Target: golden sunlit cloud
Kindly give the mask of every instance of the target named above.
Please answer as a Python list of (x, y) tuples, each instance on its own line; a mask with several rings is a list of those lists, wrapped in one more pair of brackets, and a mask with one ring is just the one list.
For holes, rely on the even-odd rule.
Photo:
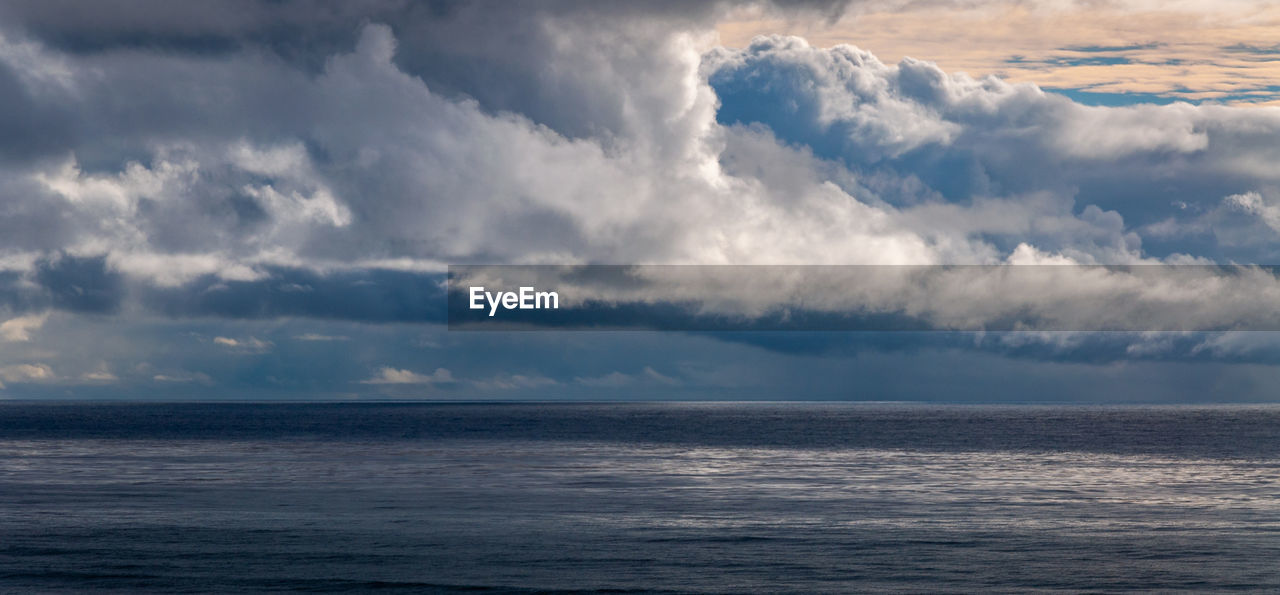
[(935, 62), (945, 70), (978, 76), (995, 75), (1012, 82), (1032, 82), (1046, 88), (1113, 94), (1156, 95), (1172, 99), (1243, 104), (1280, 104), (1280, 2), (1032, 2), (1004, 1), (984, 3), (859, 3), (843, 18), (828, 22), (783, 21), (758, 12), (744, 11), (718, 27), (723, 45), (742, 48), (759, 34), (787, 34), (803, 36), (814, 46), (856, 45), (891, 63), (907, 56)]

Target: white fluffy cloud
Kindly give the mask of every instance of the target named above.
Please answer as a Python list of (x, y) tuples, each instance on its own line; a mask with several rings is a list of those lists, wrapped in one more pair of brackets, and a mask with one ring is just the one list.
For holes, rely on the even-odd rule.
[(733, 107), (734, 113), (779, 108), (773, 120), (784, 127), (797, 127), (820, 143), (828, 132), (847, 149), (861, 152), (850, 157), (862, 162), (891, 158), (931, 144), (979, 152), (991, 159), (1012, 148), (1032, 148), (1060, 159), (1092, 161), (1099, 167), (1122, 167), (1115, 160), (1142, 154), (1175, 165), (1181, 155), (1200, 155), (1214, 166), (1273, 177), (1275, 172), (1254, 171), (1251, 165), (1279, 150), (1261, 143), (1280, 129), (1280, 110), (1257, 110), (1184, 104), (1113, 107), (1084, 106), (1058, 95), (1045, 93), (1033, 84), (1010, 84), (992, 76), (976, 79), (964, 74), (946, 73), (932, 63), (907, 57), (896, 65), (886, 65), (869, 52), (845, 44), (821, 50), (796, 37), (761, 37), (742, 50), (719, 48), (709, 54), (706, 66), (713, 84), (724, 93), (754, 97), (762, 103)]
[[(397, 41), (386, 26), (368, 25), (354, 49), (332, 56), (316, 77), (301, 76), (286, 63), (247, 55), (240, 63), (147, 55), (138, 59), (173, 73), (197, 96), (218, 92), (228, 96), (228, 105), (191, 104), (183, 118), (226, 123), (181, 141), (142, 125), (137, 132), (151, 153), (116, 170), (85, 170), (77, 153), (36, 164), (21, 187), (53, 198), (67, 241), (55, 245), (74, 255), (105, 254), (114, 270), (169, 287), (209, 273), (230, 280), (261, 279), (264, 264), (322, 268), (376, 264), (431, 270), (446, 262), (477, 260), (520, 262), (887, 263), (1000, 262), (1021, 242), (1087, 262), (1135, 262), (1147, 256), (1126, 212), (1141, 220), (1161, 205), (1116, 198), (1121, 189), (1105, 187), (1096, 206), (1072, 183), (1130, 185), (1138, 173), (1165, 185), (1196, 174), (1230, 184), (1271, 179), (1275, 145), (1260, 142), (1280, 131), (1276, 110), (1182, 106), (1084, 107), (1029, 86), (949, 74), (913, 59), (891, 67), (855, 47), (816, 49), (795, 38), (766, 38), (741, 51), (714, 49), (697, 32), (635, 28), (612, 47), (573, 21), (559, 21), (563, 66), (609, 91), (596, 99), (611, 106), (621, 92), (631, 107), (598, 118), (608, 123), (598, 135), (568, 136), (516, 113), (490, 113), (478, 102), (439, 95), (397, 64)], [(47, 50), (30, 50), (31, 59), (63, 63), (82, 94), (101, 95), (134, 64), (115, 54), (75, 60)], [(250, 131), (273, 113), (257, 103), (261, 97), (290, 98), (293, 114), (274, 125), (275, 139), (249, 140)], [(717, 100), (722, 114), (790, 106), (791, 113), (755, 119), (769, 128), (725, 128), (716, 122)], [(641, 62), (625, 57), (640, 46), (658, 51)], [(948, 176), (955, 188), (940, 187), (937, 178)]]
[[(284, 62), (248, 54), (231, 61), (145, 55), (135, 59), (176, 76), (193, 95), (223, 94), (227, 103), (182, 105), (182, 120), (224, 123), (181, 140), (147, 120), (135, 133), (151, 154), (115, 169), (87, 171), (77, 153), (37, 163), (23, 186), (52, 197), (69, 240), (56, 245), (75, 255), (105, 254), (114, 269), (158, 285), (175, 286), (209, 273), (231, 281), (261, 278), (264, 264), (325, 268), (380, 263), (427, 270), (456, 261), (564, 262), (857, 263), (1001, 262), (1021, 242), (1087, 262), (1135, 262), (1146, 256), (1123, 211), (1087, 204), (1071, 190), (1073, 171), (1089, 184), (1126, 180), (1136, 171), (1171, 180), (1197, 173), (1240, 180), (1274, 175), (1260, 166), (1279, 149), (1259, 141), (1280, 130), (1276, 111), (1189, 105), (1087, 108), (1029, 86), (949, 74), (916, 59), (891, 66), (856, 48), (814, 49), (797, 38), (764, 38), (743, 51), (714, 49), (700, 32), (628, 26), (612, 45), (580, 23), (560, 17), (558, 60), (598, 94), (577, 98), (630, 107), (593, 114), (604, 127), (586, 136), (568, 136), (517, 113), (492, 113), (475, 101), (442, 96), (397, 65), (397, 41), (387, 26), (368, 25), (354, 48), (330, 57), (318, 75), (306, 77)], [(48, 49), (30, 49), (30, 60), (62, 63), (81, 95), (101, 96), (138, 65), (115, 53), (75, 59)], [(725, 128), (716, 122), (717, 100), (722, 114), (790, 106), (791, 113), (755, 119), (769, 128)], [(273, 124), (274, 139), (250, 140), (251, 131), (279, 108), (259, 103), (264, 98), (289, 98), (291, 114)], [(936, 187), (937, 175), (965, 177), (961, 190)], [(642, 47), (655, 51), (641, 59), (630, 54)], [(1154, 206), (1135, 206), (1140, 218)]]
[(1266, 199), (1259, 193), (1255, 191), (1230, 195), (1223, 200), (1230, 207), (1258, 217), (1267, 227), (1280, 232), (1280, 206)]

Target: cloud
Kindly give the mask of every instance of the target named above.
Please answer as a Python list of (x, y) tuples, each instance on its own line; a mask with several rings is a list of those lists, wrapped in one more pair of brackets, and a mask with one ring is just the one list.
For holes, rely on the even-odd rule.
[(183, 370), (176, 370), (152, 376), (152, 381), (160, 383), (174, 383), (179, 384), (192, 383), (196, 383), (204, 385), (213, 385), (213, 380), (209, 375), (202, 372), (191, 372)]
[[(742, 50), (718, 48), (708, 56), (709, 80), (724, 103), (718, 117), (727, 122), (764, 122), (783, 139), (808, 145), (821, 154), (867, 163), (900, 157), (910, 151), (926, 148), (974, 155), (988, 168), (1003, 165), (997, 159), (1019, 159), (1013, 163), (1051, 172), (1037, 160), (1050, 159), (1092, 163), (1137, 155), (1150, 155), (1164, 160), (1180, 155), (1205, 154), (1213, 139), (1216, 150), (1208, 155), (1237, 152), (1242, 144), (1280, 127), (1280, 118), (1273, 110), (1234, 110), (1217, 106), (1153, 105), (1108, 108), (1083, 106), (1029, 84), (1011, 84), (993, 76), (976, 79), (963, 74), (948, 74), (932, 63), (906, 57), (896, 65), (886, 65), (869, 52), (845, 44), (821, 50), (796, 37), (762, 36)], [(1009, 181), (1017, 180), (1011, 171), (990, 171)], [(1248, 132), (1237, 127), (1242, 120), (1258, 128)], [(1010, 150), (1030, 150), (1030, 154), (1013, 154)], [(1070, 174), (1085, 173), (1068, 167)]]
[(242, 352), (253, 353), (261, 353), (270, 350), (273, 345), (272, 342), (259, 339), (255, 337), (249, 337), (242, 339), (237, 339), (219, 336), (213, 339), (214, 344)]
[[(225, 350), (284, 352), (299, 346), (254, 337), (293, 336), (312, 357), (339, 359), (395, 333), (370, 323), (444, 323), (443, 267), (459, 263), (910, 264), (1276, 262), (1273, 217), (1280, 111), (1213, 105), (1091, 107), (1027, 83), (1029, 69), (1051, 74), (1051, 84), (1082, 79), (1100, 60), (1123, 57), (1137, 85), (1153, 85), (1151, 58), (1187, 40), (1156, 44), (1047, 39), (1005, 78), (964, 75), (944, 60), (973, 58), (933, 49), (884, 62), (870, 51), (789, 37), (766, 37), (741, 48), (717, 48), (716, 21), (753, 8), (730, 2), (349, 3), (236, 1), (233, 9), (107, 2), (80, 9), (23, 0), (0, 5), (0, 201), (0, 309), (9, 362), (48, 361), (58, 370), (90, 370), (101, 355), (72, 349), (75, 366), (33, 353), (50, 345), (75, 348), (73, 324), (106, 320), (98, 334), (115, 338), (115, 370), (130, 370), (167, 324), (198, 323), (201, 337), (220, 337), (199, 353), (172, 353), (154, 370), (121, 373), (123, 381), (260, 383), (265, 376), (225, 362)], [(470, 389), (625, 383), (644, 385), (688, 378), (613, 365), (538, 374), (448, 366), (470, 381), (382, 366), (396, 355), (377, 351), (326, 378), (338, 382), (453, 384)], [(1075, 342), (986, 340), (965, 346), (1021, 358), (1085, 358), (1089, 349), (1108, 358), (1183, 357), (1188, 340), (1090, 338)], [(961, 321), (1001, 314), (1000, 283), (982, 281), (966, 291), (960, 282), (912, 311)], [(839, 24), (840, 3), (771, 3), (753, 18), (791, 17), (819, 28)], [(1212, 290), (1213, 316), (1239, 314), (1241, 296), (1265, 287), (1248, 279)], [(1088, 299), (1160, 295), (1127, 277), (1081, 286)], [(1192, 84), (1206, 83), (1206, 97), (1248, 91), (1202, 78), (1206, 64), (1186, 64)], [(319, 325), (276, 334), (252, 323), (277, 320)], [(1264, 40), (1230, 50), (1236, 65), (1272, 45)], [(772, 349), (816, 354), (824, 349), (778, 340)], [(511, 370), (534, 370), (533, 356), (512, 354)], [(886, 27), (877, 38), (929, 39)], [(851, 9), (865, 18), (888, 5), (859, 3)], [(448, 352), (484, 339), (450, 336)], [(290, 370), (272, 370), (273, 382), (288, 386)], [(973, 26), (960, 37), (971, 41), (990, 32)], [(928, 4), (929, 10), (973, 12), (966, 8)], [(1011, 14), (1005, 26), (1040, 19)]]
[(1217, 359), (1252, 361), (1271, 361), (1280, 354), (1280, 335), (1273, 333), (1228, 332), (1202, 337), (1191, 349), (1191, 355), (1206, 354)]
[(1258, 217), (1267, 227), (1280, 232), (1280, 206), (1265, 199), (1259, 192), (1247, 192), (1247, 193), (1228, 195), (1223, 202), (1230, 207)]
[(350, 337), (339, 335), (327, 335), (315, 333), (305, 333), (300, 335), (296, 335), (294, 339), (299, 341), (314, 342), (348, 341)]
[(92, 370), (85, 373), (80, 377), (81, 381), (94, 384), (111, 384), (119, 381), (119, 378), (110, 369), (106, 362), (102, 362)]
[(577, 377), (573, 381), (580, 385), (595, 388), (618, 388), (640, 384), (654, 385), (677, 386), (683, 384), (680, 380), (659, 373), (650, 366), (646, 366), (639, 374), (628, 374), (616, 371), (601, 376), (591, 377)]
[(6, 383), (18, 383), (49, 382), (56, 379), (54, 372), (47, 364), (37, 363), (35, 364), (14, 364), (0, 367), (0, 388), (4, 388)]
[(480, 390), (508, 390), (533, 389), (560, 385), (558, 381), (542, 375), (502, 374), (485, 380), (476, 380), (470, 384)]
[(370, 378), (360, 381), (364, 384), (386, 384), (390, 385), (407, 384), (442, 384), (454, 382), (453, 375), (448, 369), (438, 368), (432, 373), (428, 375), (418, 373), (405, 369), (398, 369), (390, 367), (382, 367)]
[(516, 329), (523, 328), (597, 329), (640, 328), (695, 331), (758, 330), (938, 330), (1149, 331), (1280, 330), (1280, 323), (1270, 298), (1280, 295), (1280, 279), (1276, 267), (1189, 264), (1163, 265), (1147, 262), (1124, 266), (1083, 265), (1071, 258), (1020, 244), (1003, 264), (990, 266), (621, 266), (541, 267), (495, 266), (453, 267), (451, 283), (460, 288), (471, 286), (511, 290), (519, 286), (554, 287), (559, 293), (561, 310), (510, 310), (495, 318), (468, 307), (465, 289), (451, 292), (450, 329)]
[[(262, 280), (224, 280), (212, 275), (199, 278), (179, 287), (158, 287), (143, 285), (133, 293), (144, 308), (173, 317), (210, 316), (229, 318), (269, 318), (291, 316), (385, 322), (439, 322), (445, 320), (444, 275), (377, 268), (327, 271), (317, 271), (304, 268), (264, 267)], [(305, 285), (314, 289), (306, 292), (282, 290), (280, 286)]]
[(1052, 88), (1088, 91), (1074, 96), (1100, 101), (1131, 102), (1163, 98), (1269, 103), (1276, 99), (1272, 82), (1276, 77), (1277, 62), (1265, 59), (1280, 40), (1273, 25), (1280, 16), (1274, 5), (1262, 0), (1231, 3), (1191, 2), (1158, 5), (1144, 2), (1082, 4), (1044, 1), (944, 2), (912, 3), (890, 2), (855, 2), (844, 18), (823, 21), (773, 18), (746, 10), (717, 25), (724, 45), (743, 48), (758, 34), (785, 33), (804, 36), (817, 46), (827, 47), (854, 42), (894, 61), (906, 56), (935, 58), (946, 70), (967, 72), (975, 76), (998, 75), (1012, 82), (1029, 82)]
[[(23, 64), (57, 64), (75, 91), (46, 88), (45, 106), (96, 134), (71, 136), (44, 158), (12, 164), (6, 196), (32, 196), (15, 211), (14, 228), (45, 228), (10, 247), (102, 261), (111, 273), (161, 289), (179, 289), (207, 278), (241, 283), (268, 278), (273, 267), (321, 271), (402, 267), (433, 271), (450, 261), (887, 262), (989, 261), (1024, 241), (1050, 251), (1075, 251), (1108, 261), (1136, 259), (1142, 247), (1127, 225), (1148, 223), (1148, 207), (1116, 204), (1122, 180), (1144, 171), (1226, 185), (1267, 174), (1276, 117), (1206, 106), (1088, 108), (1030, 86), (949, 74), (927, 62), (906, 59), (894, 67), (848, 45), (821, 51), (796, 38), (767, 38), (744, 50), (715, 49), (706, 29), (726, 8), (622, 7), (459, 8), (434, 14), (378, 4), (311, 17), (277, 6), (246, 3), (243, 18), (165, 32), (163, 21), (116, 15), (89, 29), (25, 4), (9, 9), (33, 36), (21, 54)], [(290, 22), (310, 41), (305, 59), (281, 53), (267, 32)], [(444, 59), (451, 52), (462, 61), (533, 73), (496, 84)], [(465, 33), (502, 41), (469, 54), (448, 42)], [(339, 23), (359, 12), (375, 23), (343, 35)], [(546, 25), (524, 37), (503, 36), (506, 29), (528, 26), (518, 15)], [(214, 59), (186, 36), (221, 38)], [(135, 102), (107, 102), (121, 87), (139, 90)], [(1090, 216), (1072, 193), (1086, 193), (1103, 217)], [(176, 98), (216, 94), (222, 102), (190, 102)], [(528, 62), (558, 64), (556, 69), (527, 69)], [(760, 124), (760, 129), (723, 128), (720, 124)], [(288, 280), (279, 289), (314, 287)], [(143, 75), (163, 86), (136, 84)], [(494, 30), (480, 32), (483, 14)]]
[[(884, 64), (868, 52), (847, 45), (820, 50), (797, 38), (762, 37), (740, 50), (718, 48), (709, 53), (703, 68), (722, 103), (716, 118), (747, 131), (764, 130), (785, 143), (847, 166), (867, 192), (852, 194), (883, 213), (889, 222), (915, 233), (944, 258), (973, 262), (974, 255), (1006, 252), (1021, 243), (1087, 261), (1121, 263), (1151, 256), (1173, 258), (1186, 251), (1202, 251), (1242, 262), (1269, 262), (1275, 250), (1260, 243), (1241, 244), (1207, 234), (1197, 242), (1169, 242), (1167, 233), (1147, 243), (1142, 233), (1158, 222), (1182, 223), (1198, 209), (1211, 209), (1220, 196), (1242, 193), (1272, 184), (1276, 173), (1263, 167), (1260, 160), (1280, 158), (1274, 145), (1262, 140), (1280, 133), (1280, 111), (1205, 105), (1140, 105), (1108, 108), (1084, 106), (1031, 85), (945, 72), (931, 63), (908, 58), (895, 65)], [(760, 170), (759, 157), (729, 169), (744, 178)], [(739, 138), (759, 132), (730, 132), (726, 153), (734, 155)], [(897, 211), (877, 204), (877, 199), (895, 206)]]
[(30, 341), (32, 332), (40, 328), (48, 318), (48, 312), (37, 314), (32, 314), (13, 318), (0, 323), (0, 341), (17, 342), (23, 342)]

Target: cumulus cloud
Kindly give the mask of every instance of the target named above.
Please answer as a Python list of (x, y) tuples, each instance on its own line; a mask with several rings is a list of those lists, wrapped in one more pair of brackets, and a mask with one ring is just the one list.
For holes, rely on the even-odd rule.
[[(1037, 181), (1019, 175), (1011, 168), (1026, 168), (1049, 179), (1038, 182), (1044, 190), (1067, 175), (1079, 182), (1092, 178), (1080, 165), (1125, 171), (1135, 165), (1157, 167), (1157, 163), (1178, 164), (1192, 170), (1274, 175), (1250, 170), (1257, 157), (1274, 154), (1259, 143), (1280, 128), (1280, 114), (1274, 110), (1246, 110), (1186, 104), (1101, 107), (1084, 106), (1057, 95), (1046, 94), (1033, 84), (1010, 84), (992, 76), (976, 79), (964, 74), (946, 73), (932, 63), (907, 57), (895, 65), (886, 65), (868, 52), (845, 44), (821, 50), (796, 37), (762, 36), (742, 50), (717, 48), (706, 59), (710, 82), (725, 103), (719, 117), (730, 122), (763, 122), (785, 140), (803, 143), (821, 153), (860, 164), (874, 163), (922, 150), (968, 156), (985, 170), (988, 184), (1019, 192)], [(1179, 177), (1193, 174), (1186, 169), (1159, 171), (1162, 176)], [(1138, 164), (1114, 161), (1139, 157)]]
[[(949, 74), (913, 59), (892, 67), (853, 47), (818, 50), (795, 38), (766, 38), (741, 51), (715, 50), (704, 57), (689, 33), (634, 35), (630, 43), (656, 45), (654, 96), (633, 122), (609, 124), (610, 134), (577, 136), (542, 126), (528, 115), (488, 113), (475, 102), (441, 96), (397, 64), (398, 43), (391, 29), (372, 24), (352, 49), (334, 54), (315, 78), (293, 73), (289, 63), (247, 56), (237, 69), (180, 56), (139, 58), (184, 73), (185, 85), (232, 90), (233, 101), (249, 101), (247, 81), (274, 81), (274, 95), (298, 94), (296, 131), (277, 121), (273, 141), (249, 141), (249, 129), (271, 116), (247, 103), (230, 108), (187, 106), (191, 118), (227, 123), (192, 142), (149, 141), (150, 158), (125, 162), (118, 171), (86, 172), (75, 157), (50, 160), (26, 178), (38, 195), (52, 195), (73, 240), (57, 244), (75, 258), (102, 257), (109, 269), (160, 287), (178, 287), (208, 275), (227, 282), (263, 279), (273, 265), (314, 268), (400, 266), (429, 270), (445, 262), (484, 258), (512, 261), (839, 262), (906, 263), (996, 261), (1020, 241), (1099, 262), (1132, 261), (1142, 256), (1140, 237), (1131, 230), (1125, 212), (1144, 219), (1146, 205), (1080, 204), (1070, 187), (1108, 183), (1144, 166), (1174, 177), (1199, 173), (1244, 178), (1267, 149), (1255, 141), (1276, 127), (1274, 116), (1190, 107), (1086, 108), (1027, 86)], [(132, 64), (94, 54), (94, 65), (122, 78)], [(142, 126), (125, 135), (145, 139), (162, 131)], [(762, 130), (718, 126), (722, 123), (760, 123)], [(588, 35), (565, 23), (567, 36)], [(1114, 202), (1109, 190), (1097, 202)]]
[(41, 313), (16, 317), (0, 323), (0, 340), (11, 342), (23, 342), (30, 341), (32, 332), (39, 329), (44, 324), (48, 317), (48, 313)]
[(85, 373), (80, 377), (83, 382), (97, 384), (108, 384), (117, 382), (119, 379), (111, 370), (106, 362), (100, 362), (95, 368)]
[(752, 11), (744, 11), (718, 26), (724, 45), (744, 48), (757, 34), (790, 33), (802, 35), (815, 45), (827, 47), (856, 40), (858, 44), (894, 61), (906, 56), (935, 58), (945, 69), (978, 75), (997, 74), (1007, 79), (1058, 89), (1087, 100), (1116, 102), (1172, 98), (1273, 103), (1277, 63), (1264, 57), (1275, 53), (1280, 36), (1272, 27), (1259, 27), (1260, 22), (1275, 22), (1277, 7), (1266, 0), (1245, 0), (1230, 3), (1206, 2), (1152, 3), (1144, 2), (1072, 3), (1047, 0), (992, 0), (984, 2), (855, 2), (846, 17), (826, 21), (778, 19)]
[(1258, 217), (1266, 226), (1280, 232), (1280, 206), (1271, 201), (1266, 200), (1259, 192), (1248, 192), (1240, 194), (1235, 194), (1225, 197), (1224, 202), (1230, 207)]
[[(615, 52), (564, 14), (552, 17), (569, 47), (555, 58), (574, 65), (601, 51), (588, 97), (608, 105), (621, 93), (638, 108), (612, 115), (584, 113), (578, 122), (600, 118), (596, 134), (540, 124), (557, 119), (533, 109), (492, 114), (474, 101), (442, 95), (400, 65), (421, 50), (381, 25), (366, 26), (352, 48), (336, 48), (317, 75), (309, 76), (289, 62), (236, 49), (233, 60), (203, 60), (183, 55), (95, 53), (73, 58), (47, 48), (38, 51), (68, 62), (72, 79), (86, 79), (81, 94), (105, 95), (141, 62), (174, 73), (194, 94), (227, 93), (231, 104), (174, 106), (181, 120), (221, 123), (178, 142), (165, 123), (148, 117), (122, 135), (146, 146), (146, 159), (125, 161), (118, 170), (85, 171), (78, 153), (95, 153), (93, 146), (42, 162), (25, 179), (37, 195), (52, 196), (72, 241), (57, 244), (74, 258), (101, 257), (110, 270), (161, 288), (183, 286), (205, 276), (231, 282), (263, 279), (280, 266), (316, 269), (402, 265), (428, 271), (444, 262), (477, 259), (514, 261), (833, 262), (909, 263), (999, 261), (1004, 237), (1096, 261), (1130, 261), (1141, 257), (1141, 241), (1126, 225), (1125, 214), (1094, 205), (1080, 206), (1066, 189), (1106, 161), (1198, 159), (1221, 173), (1250, 166), (1230, 159), (1232, 142), (1247, 144), (1275, 125), (1272, 117), (1183, 106), (1090, 109), (1026, 86), (946, 74), (929, 63), (910, 60), (891, 67), (848, 45), (821, 51), (796, 38), (766, 38), (741, 51), (713, 49), (692, 30), (661, 32), (636, 24), (614, 26), (629, 33), (620, 45), (657, 51), (644, 63), (614, 61)], [(290, 117), (263, 110), (258, 97), (293, 97)], [(650, 78), (644, 88), (604, 84), (639, 72)], [(1228, 154), (1209, 159), (1208, 142), (1221, 135)], [(763, 130), (722, 127), (734, 122), (764, 124)], [(142, 116), (116, 113), (99, 117), (136, 119)]]
[(17, 383), (48, 382), (54, 380), (56, 377), (52, 369), (47, 364), (39, 363), (25, 363), (8, 365), (0, 367), (0, 388), (4, 388), (6, 383)]
[[(4, 340), (30, 342), (46, 310), (130, 320), (156, 315), (178, 319), (344, 319), (365, 322), (442, 322), (445, 316), (440, 274), (447, 263), (943, 264), (1273, 262), (1280, 111), (1211, 105), (1088, 107), (1028, 84), (947, 72), (922, 57), (888, 63), (852, 45), (823, 49), (796, 37), (763, 36), (742, 49), (717, 48), (714, 25), (734, 3), (293, 3), (238, 1), (234, 10), (105, 3), (69, 10), (44, 2), (7, 2), (0, 11), (0, 203), (0, 302)], [(999, 315), (1001, 284), (993, 282), (907, 306), (949, 320)], [(1251, 277), (1205, 291), (1223, 316), (1232, 315), (1265, 280)], [(263, 351), (274, 346), (242, 329), (206, 331), (219, 349)], [(1081, 286), (1087, 297), (1158, 296), (1131, 278)], [(453, 378), (386, 367), (365, 381), (371, 384), (446, 383)], [(783, 3), (767, 10), (830, 17), (833, 3)], [(185, 364), (146, 376), (160, 382), (205, 381)], [(533, 374), (484, 380), (494, 387), (538, 384)], [(300, 332), (297, 341), (324, 342), (338, 335)], [(618, 382), (620, 377), (576, 375), (587, 381)]]

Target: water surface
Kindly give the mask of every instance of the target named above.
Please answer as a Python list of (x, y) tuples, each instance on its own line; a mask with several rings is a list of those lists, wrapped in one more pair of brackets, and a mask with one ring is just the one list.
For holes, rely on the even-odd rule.
[(1203, 590), (1277, 591), (1280, 579), (1280, 407), (963, 407), (815, 404), (2, 404), (0, 408), (0, 589), (15, 591), (309, 591), (613, 590), (707, 592)]

